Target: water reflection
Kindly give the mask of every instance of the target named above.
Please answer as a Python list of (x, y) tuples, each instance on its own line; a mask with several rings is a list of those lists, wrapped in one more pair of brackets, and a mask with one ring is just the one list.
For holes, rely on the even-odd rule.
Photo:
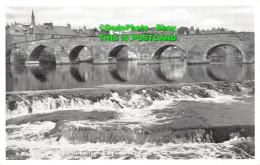
[(249, 65), (232, 63), (200, 65), (187, 65), (187, 60), (177, 59), (166, 59), (161, 61), (161, 64), (145, 65), (138, 65), (136, 61), (119, 60), (116, 64), (102, 65), (95, 65), (87, 63), (72, 64), (68, 65), (42, 64), (38, 66), (21, 66), (7, 65), (7, 69), (6, 79), (7, 85), (6, 87), (7, 91), (40, 90), (47, 89), (58, 89), (81, 88), (109, 84), (153, 84), (176, 83), (212, 82), (215, 81), (244, 80), (250, 80), (254, 79), (254, 64)]
[(211, 63), (242, 63), (242, 55), (240, 51), (235, 47), (231, 45), (219, 45), (215, 47), (214, 47), (208, 52), (209, 54)]
[(82, 76), (79, 71), (79, 65), (71, 65), (70, 68), (70, 72), (73, 78), (75, 78), (75, 80), (77, 80), (79, 82), (85, 82), (85, 78), (83, 74)]
[(12, 66), (14, 70), (17, 75), (23, 75), (25, 72), (25, 74), (29, 72), (27, 71), (29, 71), (27, 67), (23, 65), (14, 65)]
[(185, 77), (189, 77), (192, 82), (207, 82), (212, 80), (207, 76), (206, 69), (207, 65), (188, 65), (186, 75), (185, 73)]
[(120, 75), (117, 69), (113, 69), (109, 70), (110, 75), (116, 80), (118, 80), (120, 82), (124, 82), (128, 81), (126, 80), (120, 76)]
[[(124, 76), (126, 76), (126, 78), (125, 78), (121, 76), (119, 72), (122, 71), (120, 72), (127, 72), (128, 68), (128, 64), (125, 60), (121, 60), (123, 61), (118, 62), (115, 64), (110, 65), (109, 68), (109, 73), (111, 76), (112, 77), (119, 82), (125, 82), (128, 80), (126, 79), (128, 77), (123, 73)], [(124, 67), (121, 66), (124, 65)], [(125, 69), (126, 67), (126, 71)]]
[(158, 77), (159, 77), (165, 81), (168, 82), (175, 82), (182, 79), (184, 76), (186, 72), (187, 68), (187, 63), (186, 59), (180, 58), (176, 58), (178, 59), (174, 59), (162, 60), (160, 65), (160, 69), (156, 71)]
[(217, 81), (221, 81), (238, 80), (242, 79), (242, 78), (247, 75), (244, 75), (245, 71), (246, 68), (243, 66), (246, 66), (240, 63), (224, 63), (222, 64), (212, 64), (207, 66), (206, 68), (207, 76), (211, 78), (212, 80)]
[(56, 68), (56, 64), (54, 63), (40, 63), (39, 66), (30, 66), (29, 69), (30, 67), (30, 72), (32, 73), (35, 78), (41, 82), (46, 82), (47, 80), (47, 75), (52, 72), (54, 72)]
[[(29, 71), (27, 67), (23, 65), (12, 65), (8, 64), (10, 65), (6, 65), (6, 90), (9, 91), (17, 90), (15, 89), (17, 88), (21, 90), (24, 90), (28, 88), (28, 81), (24, 79), (27, 75), (28, 75)], [(21, 89), (21, 85), (16, 85), (21, 83), (25, 85), (22, 85), (26, 87), (22, 88)]]

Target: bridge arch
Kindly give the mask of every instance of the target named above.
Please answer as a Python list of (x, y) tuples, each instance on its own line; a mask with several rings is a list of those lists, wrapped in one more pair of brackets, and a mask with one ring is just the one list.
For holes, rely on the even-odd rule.
[(120, 59), (129, 59), (129, 58), (133, 59), (137, 59), (137, 55), (136, 51), (130, 46), (125, 44), (120, 44), (122, 45), (118, 45), (113, 48), (109, 53), (108, 57), (110, 57), (117, 58), (118, 60), (118, 53), (124, 48), (128, 47), (129, 48), (135, 53), (136, 57), (136, 58), (132, 57), (133, 58), (129, 57), (129, 53), (127, 57), (128, 58), (123, 58), (121, 57)]
[(85, 61), (89, 61), (87, 62), (93, 61), (93, 51), (88, 47), (84, 45), (79, 45), (77, 46), (76, 46), (70, 51), (69, 56), (69, 61), (72, 62), (76, 60), (77, 59), (78, 59), (80, 53), (84, 48), (88, 48), (86, 49), (90, 50), (91, 54), (91, 58), (89, 59), (83, 60)]
[(214, 51), (223, 46), (229, 46), (233, 48), (238, 52), (239, 52), (241, 59), (241, 64), (243, 61), (243, 57), (244, 59), (243, 54), (240, 49), (236, 46), (231, 44), (218, 44), (214, 46), (209, 49), (206, 53), (206, 59), (210, 60), (209, 59), (211, 58)]
[(159, 60), (160, 58), (161, 60), (161, 56), (164, 51), (168, 48), (173, 47), (178, 49), (182, 52), (184, 53), (184, 57), (186, 57), (186, 53), (183, 49), (176, 45), (172, 44), (169, 44), (162, 46), (154, 52), (153, 57)]
[[(54, 62), (55, 64), (56, 60), (56, 56), (55, 53), (53, 49), (47, 46), (43, 45), (39, 45), (37, 46), (36, 46), (30, 54), (29, 57), (29, 61), (33, 61), (46, 62)], [(44, 51), (45, 50), (47, 51)]]

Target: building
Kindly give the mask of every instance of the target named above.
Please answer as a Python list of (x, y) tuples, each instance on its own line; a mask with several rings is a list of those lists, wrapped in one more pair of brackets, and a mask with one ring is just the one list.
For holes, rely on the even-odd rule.
[(12, 37), (14, 43), (15, 42), (22, 42), (26, 41), (26, 38), (25, 33), (29, 30), (30, 24), (26, 25), (28, 24), (22, 24), (18, 23), (14, 22), (16, 23), (10, 25), (10, 26), (8, 25), (6, 29), (7, 33)]
[(14, 22), (16, 23), (9, 25), (11, 26), (8, 26), (7, 30), (8, 30), (10, 35), (15, 36), (24, 36), (26, 32), (29, 29), (30, 25), (26, 25), (18, 23)]
[(189, 34), (191, 35), (196, 34), (196, 32), (193, 26), (191, 26), (191, 28), (189, 30)]
[(235, 33), (235, 31), (230, 30), (222, 28), (212, 28), (211, 30), (207, 29), (208, 30), (203, 30), (199, 31), (201, 35), (202, 34), (216, 34), (231, 33)]
[(78, 34), (72, 29), (70, 24), (67, 24), (67, 26), (54, 26), (52, 22), (48, 23), (44, 23), (43, 25), (36, 25), (35, 18), (33, 10), (32, 11), (31, 20), (31, 24), (23, 24), (17, 23), (13, 24), (7, 28), (8, 31), (11, 36), (13, 37), (15, 42), (20, 42), (34, 40), (48, 39), (55, 38), (65, 38), (78, 37)]
[(69, 27), (71, 27), (69, 23), (67, 26), (68, 27), (60, 26), (54, 26), (53, 23), (45, 23), (42, 25), (31, 25), (28, 31), (26, 31), (25, 36), (26, 34), (27, 38), (30, 38), (30, 40), (48, 39), (53, 38), (65, 38), (78, 37), (77, 33), (72, 29)]
[(80, 37), (93, 36), (97, 36), (98, 29), (96, 28), (91, 29), (87, 29), (85, 25), (83, 28), (84, 29), (80, 29), (78, 30), (78, 34)]

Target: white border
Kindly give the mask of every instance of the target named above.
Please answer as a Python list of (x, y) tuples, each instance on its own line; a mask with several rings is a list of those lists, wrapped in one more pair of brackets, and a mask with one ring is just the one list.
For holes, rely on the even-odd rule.
[[(260, 60), (260, 52), (259, 48), (260, 44), (260, 0), (170, 0), (145, 1), (135, 0), (130, 0), (126, 1), (118, 0), (95, 0), (97, 1), (89, 0), (91, 1), (83, 0), (45, 0), (41, 1), (31, 0), (5, 0), (4, 2), (0, 1), (0, 11), (1, 13), (0, 18), (1, 24), (0, 29), (1, 47), (0, 45), (1, 52), (0, 59), (1, 57), (0, 74), (2, 81), (0, 81), (1, 87), (0, 91), (1, 96), (0, 103), (1, 106), (0, 115), (0, 165), (5, 164), (11, 165), (14, 164), (72, 164), (84, 164), (88, 163), (103, 164), (130, 164), (135, 163), (142, 164), (146, 163), (153, 164), (170, 164), (174, 163), (179, 164), (195, 164), (206, 165), (210, 164), (235, 165), (242, 165), (249, 164), (260, 165), (260, 159), (259, 155), (260, 149), (259, 150), (260, 142), (259, 144), (260, 136), (259, 132), (260, 128), (259, 119), (260, 115), (259, 108), (260, 96), (259, 98), (260, 91), (259, 84)], [(254, 6), (255, 8), (255, 51), (255, 88), (256, 86), (255, 95), (255, 113), (256, 147), (256, 153), (255, 160), (160, 160), (159, 162), (156, 160), (147, 162), (147, 160), (136, 160), (132, 161), (110, 160), (109, 161), (103, 160), (93, 160), (89, 161), (81, 160), (74, 161), (56, 160), (47, 161), (37, 160), (33, 161), (29, 160), (23, 161), (11, 161), (5, 160), (5, 134), (6, 136), (5, 127), (5, 91), (6, 93), (5, 84), (5, 41), (5, 7), (7, 6), (89, 6), (107, 6), (105, 7), (114, 6), (127, 6), (131, 7), (140, 6)]]

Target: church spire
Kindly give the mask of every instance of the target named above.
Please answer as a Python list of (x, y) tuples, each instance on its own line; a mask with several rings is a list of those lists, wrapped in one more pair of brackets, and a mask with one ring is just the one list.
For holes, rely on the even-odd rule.
[(33, 10), (32, 9), (31, 21), (31, 25), (35, 25), (35, 19)]

